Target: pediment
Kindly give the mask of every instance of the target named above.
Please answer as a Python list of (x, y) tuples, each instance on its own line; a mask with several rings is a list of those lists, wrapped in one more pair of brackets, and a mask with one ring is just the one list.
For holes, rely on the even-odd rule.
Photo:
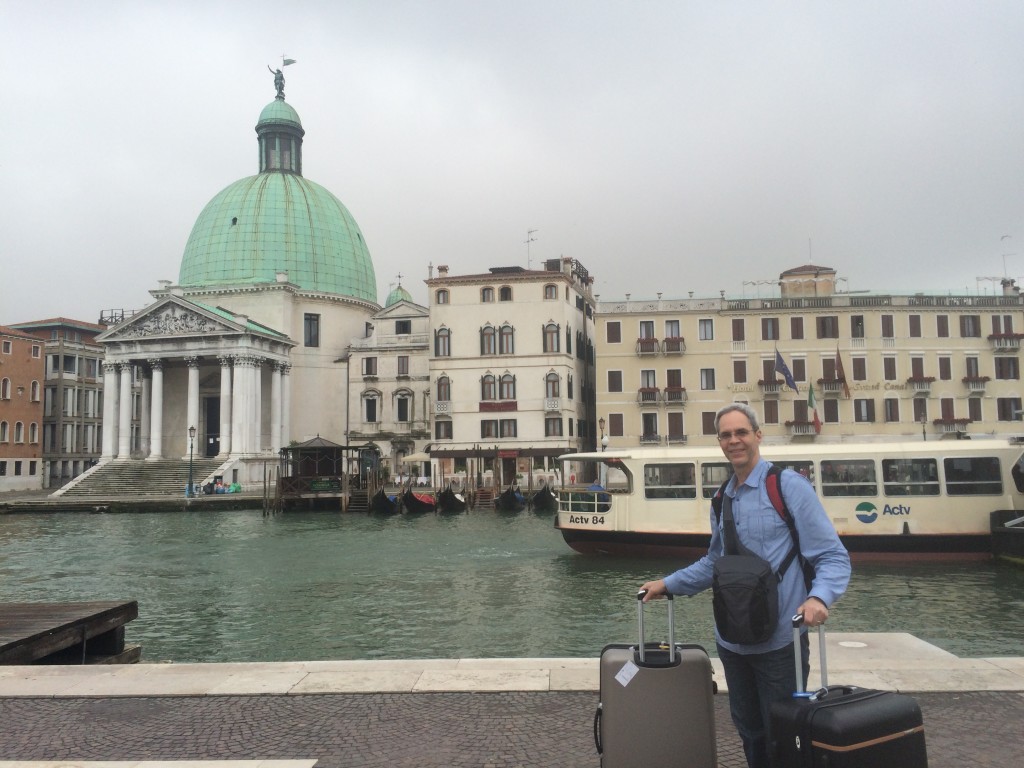
[(378, 312), (374, 316), (374, 320), (397, 319), (401, 319), (421, 317), (429, 317), (429, 309), (420, 305), (402, 300)]
[(97, 337), (97, 341), (106, 342), (152, 338), (206, 336), (245, 333), (245, 324), (234, 323), (190, 302), (184, 301), (177, 297), (169, 297), (141, 311), (125, 321)]

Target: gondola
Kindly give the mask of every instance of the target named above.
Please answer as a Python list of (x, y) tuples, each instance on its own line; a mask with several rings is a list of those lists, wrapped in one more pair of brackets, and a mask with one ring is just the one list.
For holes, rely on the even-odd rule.
[(415, 515), (417, 514), (434, 513), (436, 506), (436, 502), (433, 496), (422, 493), (415, 493), (410, 488), (405, 491), (402, 496), (402, 504), (407, 514)]
[(437, 507), (439, 512), (449, 514), (462, 512), (466, 510), (467, 504), (463, 495), (454, 492), (450, 484), (437, 496)]
[(558, 499), (556, 495), (546, 483), (531, 497), (531, 507), (535, 513), (552, 513), (557, 511), (558, 507)]
[(510, 486), (495, 499), (495, 506), (496, 510), (504, 512), (520, 512), (526, 505), (526, 500), (516, 487)]
[(395, 514), (400, 511), (400, 504), (397, 496), (391, 497), (386, 494), (382, 486), (370, 499), (369, 505), (369, 509), (371, 513), (383, 515), (390, 515)]

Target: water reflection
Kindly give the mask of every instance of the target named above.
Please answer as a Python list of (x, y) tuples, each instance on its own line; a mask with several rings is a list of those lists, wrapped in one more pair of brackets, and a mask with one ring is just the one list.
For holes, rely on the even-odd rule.
[[(127, 627), (130, 641), (142, 643), (146, 661), (231, 661), (433, 657), (596, 656), (605, 643), (631, 641), (636, 633), (635, 586), (678, 567), (674, 561), (583, 557), (568, 550), (548, 518), (480, 512), (448, 517), (384, 518), (324, 513), (294, 513), (265, 519), (257, 512), (80, 515), (21, 515), (0, 517), (0, 581), (5, 601), (139, 599), (140, 618)], [(977, 564), (857, 565), (850, 588), (829, 622), (834, 631), (907, 631), (961, 656), (1024, 655), (1019, 613), (1024, 586), (1024, 571), (1008, 566)], [(710, 597), (676, 600), (678, 639), (713, 645)], [(666, 623), (663, 604), (648, 608), (650, 635), (664, 636)]]

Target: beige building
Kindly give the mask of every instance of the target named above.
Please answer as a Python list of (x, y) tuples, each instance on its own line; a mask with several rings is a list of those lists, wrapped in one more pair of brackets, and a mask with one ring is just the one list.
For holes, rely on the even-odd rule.
[[(806, 265), (780, 274), (780, 295), (772, 298), (706, 298), (600, 301), (597, 308), (597, 416), (606, 419), (609, 444), (618, 447), (641, 444), (714, 444), (714, 412), (731, 401), (749, 402), (761, 416), (766, 442), (884, 439), (931, 439), (1019, 434), (1022, 407), (1019, 352), (1024, 329), (1024, 300), (1013, 281), (1005, 280), (998, 295), (903, 295), (837, 291), (837, 273), (831, 268)], [(791, 372), (798, 391), (794, 391), (776, 369), (777, 353)], [(821, 425), (818, 433), (808, 401), (812, 387)]]
[(576, 259), (550, 259), (542, 270), (528, 270), (521, 267), (493, 268), (486, 274), (452, 276), (445, 266), (438, 267), (438, 275), (427, 280), (431, 331), (430, 381), (434, 397), (432, 458), (441, 477), (456, 474), (504, 486), (517, 480), (524, 488), (555, 479), (555, 457), (563, 453), (596, 447), (596, 416), (594, 410), (594, 301), (588, 272)]

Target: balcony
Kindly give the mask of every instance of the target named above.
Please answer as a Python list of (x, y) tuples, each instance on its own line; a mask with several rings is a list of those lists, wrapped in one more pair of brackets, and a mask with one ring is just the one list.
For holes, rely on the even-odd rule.
[(784, 422), (790, 430), (790, 434), (794, 436), (804, 436), (808, 435), (813, 436), (817, 434), (813, 421), (798, 420)]
[(557, 397), (546, 397), (544, 400), (544, 412), (561, 412), (561, 399)]
[(992, 345), (993, 351), (997, 353), (1016, 353), (1020, 348), (1021, 339), (1024, 339), (1024, 334), (1016, 333), (995, 333), (988, 336), (988, 339)]
[(641, 406), (658, 406), (662, 404), (661, 398), (659, 396), (660, 390), (656, 387), (643, 387), (637, 390), (637, 403)]
[(758, 385), (761, 389), (763, 395), (773, 395), (777, 396), (781, 392), (784, 385), (784, 382), (780, 380), (759, 380)]
[(846, 380), (842, 378), (828, 379), (818, 379), (818, 383), (824, 396), (831, 396), (838, 397), (844, 393), (846, 384)]
[(912, 376), (907, 379), (907, 386), (914, 392), (915, 396), (920, 395), (926, 396), (930, 393), (931, 385), (935, 380), (935, 377), (925, 376)]
[(663, 350), (665, 355), (673, 355), (682, 354), (686, 352), (685, 338), (681, 337), (666, 337), (663, 341)]
[(435, 401), (434, 406), (434, 411), (435, 415), (451, 415), (451, 401), (446, 400), (444, 401)]
[(641, 435), (640, 440), (641, 445), (661, 445), (661, 436), (657, 434), (644, 434), (646, 435)]
[(666, 445), (685, 445), (688, 440), (688, 436), (684, 434), (669, 434), (666, 439)]
[(661, 349), (659, 339), (651, 337), (651, 338), (642, 337), (637, 339), (636, 352), (637, 356), (651, 356), (658, 355)]
[(968, 390), (969, 396), (978, 395), (984, 395), (987, 383), (991, 378), (987, 376), (967, 376), (962, 379)]
[(971, 420), (967, 418), (939, 418), (932, 421), (937, 433), (942, 434), (967, 433), (967, 426)]
[(664, 400), (667, 405), (682, 405), (686, 403), (688, 399), (687, 390), (683, 387), (666, 387), (664, 391)]

